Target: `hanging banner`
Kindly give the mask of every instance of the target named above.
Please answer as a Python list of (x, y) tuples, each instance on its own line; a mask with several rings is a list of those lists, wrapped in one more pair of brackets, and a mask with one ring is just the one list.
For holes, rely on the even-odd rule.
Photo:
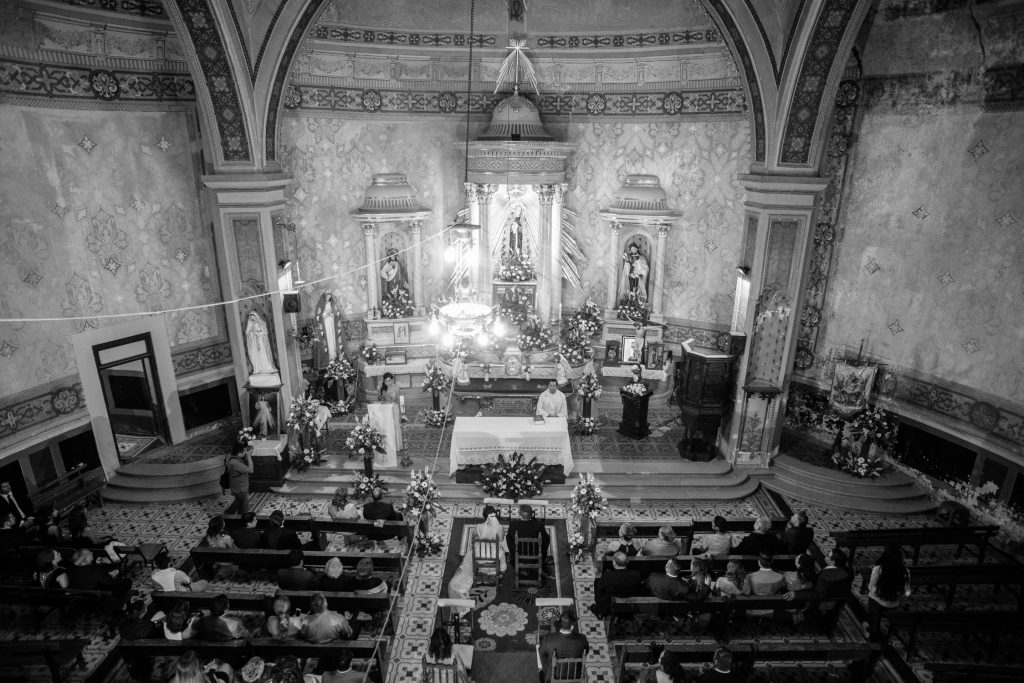
[(843, 363), (837, 363), (829, 400), (832, 407), (845, 419), (867, 408), (870, 394), (877, 369), (875, 366), (854, 366)]

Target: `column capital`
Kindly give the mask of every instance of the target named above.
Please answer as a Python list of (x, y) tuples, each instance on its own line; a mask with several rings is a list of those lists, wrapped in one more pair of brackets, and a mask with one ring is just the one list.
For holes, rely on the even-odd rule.
[(478, 202), (484, 205), (489, 204), (494, 194), (497, 192), (498, 186), (497, 184), (477, 184), (477, 188), (476, 190)]
[(554, 197), (554, 202), (560, 204), (564, 202), (564, 199), (567, 193), (568, 186), (567, 182), (553, 185)]
[(621, 230), (621, 224), (616, 221), (612, 221), (610, 224), (611, 231), (613, 236), (618, 236)]
[(374, 236), (376, 232), (376, 225), (373, 223), (362, 223), (361, 225), (365, 236)]
[(420, 235), (422, 228), (422, 221), (417, 220), (413, 221), (410, 221), (409, 225), (410, 231), (412, 235)]
[(669, 233), (671, 228), (671, 224), (664, 223), (659, 225), (657, 229), (659, 238), (666, 238)]
[(541, 206), (542, 205), (550, 205), (554, 203), (555, 197), (555, 185), (545, 184), (534, 185), (533, 188), (539, 196)]
[(464, 189), (468, 203), (476, 203), (478, 200), (478, 189), (479, 185), (477, 183), (469, 182), (464, 182)]

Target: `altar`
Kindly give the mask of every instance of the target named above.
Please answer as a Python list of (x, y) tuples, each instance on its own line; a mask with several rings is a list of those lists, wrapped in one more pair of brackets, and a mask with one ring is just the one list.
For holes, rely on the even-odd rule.
[[(546, 378), (536, 378), (529, 380), (522, 378), (471, 378), (468, 384), (455, 384), (453, 392), (453, 406), (460, 415), (474, 415), (480, 412), (501, 416), (517, 415), (532, 416), (539, 395), (547, 389), (550, 380)], [(561, 389), (568, 402), (572, 397), (571, 386), (567, 385)]]
[(532, 417), (458, 417), (453, 428), (450, 456), (450, 474), (454, 475), (458, 467), (466, 465), (481, 465), (495, 462), (499, 454), (508, 456), (515, 451), (528, 458), (536, 457), (538, 462), (548, 465), (561, 465), (565, 474), (571, 473), (573, 468), (571, 446), (566, 418), (552, 417), (545, 418), (545, 424), (534, 424)]

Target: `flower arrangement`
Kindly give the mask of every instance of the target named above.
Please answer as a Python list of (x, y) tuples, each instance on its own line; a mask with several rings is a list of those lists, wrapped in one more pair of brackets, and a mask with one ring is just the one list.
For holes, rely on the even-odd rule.
[(346, 444), (353, 454), (360, 455), (366, 460), (374, 459), (375, 453), (385, 453), (385, 437), (379, 430), (369, 424), (368, 418), (363, 417), (350, 432), (346, 440)]
[(839, 470), (860, 478), (877, 478), (883, 472), (884, 464), (881, 460), (868, 458), (848, 449), (835, 451), (831, 457), (832, 462)]
[(529, 498), (539, 495), (543, 489), (543, 477), (546, 467), (537, 462), (535, 457), (526, 462), (523, 455), (513, 451), (507, 460), (501, 453), (495, 463), (483, 465), (482, 485), (485, 492), (491, 496), (514, 499)]
[(528, 253), (515, 249), (510, 250), (504, 249), (496, 274), (497, 280), (519, 282), (536, 280), (536, 273), (534, 264)]
[(424, 421), (427, 426), (441, 428), (445, 426), (451, 419), (447, 412), (444, 410), (426, 410), (424, 417)]
[(598, 426), (597, 419), (593, 417), (578, 417), (575, 424), (576, 433), (580, 435), (592, 435), (596, 430)]
[(450, 386), (451, 380), (436, 364), (432, 363), (427, 367), (422, 384), (423, 391), (435, 391), (440, 392), (445, 390)]
[(317, 342), (323, 339), (323, 330), (322, 323), (315, 319), (310, 321), (310, 325), (305, 325), (300, 329), (292, 328), (288, 330), (288, 335), (296, 341), (302, 349), (307, 349)]
[(617, 317), (621, 319), (635, 321), (645, 321), (649, 318), (650, 309), (645, 299), (641, 298), (636, 292), (630, 292), (620, 300), (619, 304)]
[(517, 343), (522, 352), (538, 351), (549, 347), (552, 341), (552, 333), (550, 328), (535, 321), (533, 321), (523, 328), (517, 336)]
[(367, 344), (363, 344), (360, 348), (360, 356), (369, 364), (375, 364), (382, 360), (383, 356), (377, 347), (375, 343), (371, 343)]
[(950, 499), (959, 502), (967, 507), (986, 523), (1000, 526), (997, 538), (1016, 544), (1024, 543), (1024, 512), (997, 499), (999, 488), (994, 482), (989, 481), (977, 487), (966, 481), (947, 482), (949, 489), (937, 489), (937, 497)]
[(526, 322), (535, 312), (535, 308), (532, 302), (532, 295), (528, 289), (513, 286), (504, 293), (497, 307), (496, 316), (510, 326), (517, 326)]
[(602, 310), (592, 299), (588, 299), (581, 308), (575, 311), (570, 318), (568, 323), (569, 327), (574, 328), (587, 337), (591, 337), (600, 332), (603, 326)]
[(439, 554), (443, 545), (442, 537), (436, 532), (431, 532), (425, 533), (419, 532), (416, 537), (416, 553), (418, 557), (422, 558)]
[(401, 287), (388, 292), (382, 299), (380, 309), (382, 318), (387, 319), (392, 319), (408, 317), (413, 314), (414, 308), (411, 296), (407, 289)]
[(581, 533), (575, 532), (569, 537), (568, 546), (571, 562), (581, 562), (588, 547), (588, 546), (584, 537)]
[(298, 431), (301, 431), (310, 425), (315, 418), (321, 404), (320, 400), (309, 398), (293, 398), (291, 404), (288, 417), (285, 425)]
[(355, 368), (343, 355), (339, 354), (333, 359), (332, 359), (324, 370), (324, 377), (331, 380), (348, 382), (356, 378), (357, 372)]
[(633, 382), (628, 384), (627, 384), (620, 389), (620, 393), (625, 396), (635, 397), (640, 398), (648, 394), (648, 388), (646, 384), (642, 382)]
[(244, 427), (237, 432), (236, 441), (246, 447), (248, 447), (257, 437), (252, 427)]
[(405, 501), (398, 509), (405, 514), (406, 519), (411, 521), (413, 517), (420, 517), (424, 515), (436, 515), (438, 509), (439, 493), (428, 466), (422, 472), (416, 471), (410, 471), (410, 482), (407, 487)]
[(601, 385), (595, 374), (589, 373), (582, 377), (577, 387), (576, 392), (577, 397), (582, 401), (587, 400), (593, 400), (599, 398), (603, 392)]
[(563, 328), (562, 334), (562, 338), (558, 346), (558, 354), (568, 362), (570, 366), (575, 367), (585, 364), (587, 352), (589, 345), (589, 337), (585, 335), (578, 329), (570, 326)]
[(608, 501), (602, 494), (600, 488), (597, 484), (592, 473), (581, 474), (578, 481), (571, 495), (571, 511), (581, 517), (586, 516), (592, 519), (596, 519), (597, 515), (608, 510)]
[(291, 462), (292, 468), (297, 472), (304, 472), (313, 464), (320, 461), (313, 449), (309, 448), (305, 448), (300, 453), (292, 455)]
[(370, 498), (374, 489), (379, 489), (386, 495), (390, 490), (378, 473), (371, 476), (361, 475), (356, 476), (354, 484), (352, 498), (355, 500), (362, 500)]
[(326, 402), (325, 404), (330, 411), (332, 416), (339, 416), (348, 414), (352, 412), (355, 406), (355, 395), (353, 394), (346, 399), (333, 402)]
[(898, 422), (894, 415), (877, 405), (872, 408), (863, 411), (854, 417), (850, 424), (850, 430), (854, 433), (860, 433), (861, 437), (889, 452), (896, 442)]

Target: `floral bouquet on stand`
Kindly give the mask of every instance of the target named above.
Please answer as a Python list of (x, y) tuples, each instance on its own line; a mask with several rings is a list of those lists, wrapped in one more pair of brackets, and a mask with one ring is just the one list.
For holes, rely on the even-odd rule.
[(413, 314), (414, 306), (409, 291), (404, 288), (398, 288), (384, 295), (380, 308), (382, 318), (387, 319), (393, 319), (409, 317)]
[(839, 470), (860, 478), (877, 478), (883, 472), (884, 464), (882, 460), (866, 457), (847, 448), (833, 453), (830, 460)]
[(344, 356), (340, 354), (333, 358), (324, 370), (324, 377), (330, 380), (340, 381), (347, 383), (353, 380), (357, 375), (357, 370)]
[(513, 286), (503, 295), (497, 307), (496, 316), (510, 326), (518, 326), (524, 324), (530, 316), (535, 314), (535, 309), (532, 303), (532, 296), (526, 289)]
[(577, 330), (582, 334), (589, 338), (600, 332), (603, 326), (602, 309), (594, 302), (589, 298), (581, 308), (574, 312), (570, 318), (568, 325)]
[(286, 422), (286, 426), (297, 431), (301, 432), (313, 422), (321, 405), (319, 400), (311, 398), (293, 398), (291, 404), (288, 417)]
[(416, 553), (418, 557), (422, 558), (439, 554), (443, 546), (443, 541), (440, 535), (436, 532), (426, 532), (428, 533), (418, 532), (416, 538)]
[(898, 422), (894, 415), (877, 405), (872, 408), (863, 411), (855, 416), (849, 424), (849, 428), (852, 433), (861, 435), (859, 439), (866, 439), (868, 443), (873, 443), (885, 452), (889, 452), (896, 443)]
[(527, 353), (533, 351), (539, 351), (549, 347), (552, 341), (552, 333), (550, 327), (541, 324), (537, 321), (533, 321), (521, 329), (517, 337), (517, 342), (519, 347), (522, 352)]
[(583, 365), (586, 361), (587, 352), (589, 345), (589, 338), (576, 328), (567, 327), (563, 329), (561, 341), (558, 346), (558, 354), (567, 361), (571, 367), (577, 367)]
[(385, 495), (389, 492), (389, 489), (378, 473), (370, 476), (364, 475), (357, 475), (354, 482), (352, 498), (355, 500), (364, 500), (370, 498), (374, 489), (381, 489)]
[(319, 461), (317, 455), (312, 448), (304, 448), (298, 454), (291, 457), (291, 467), (297, 472), (304, 472), (313, 464)]
[(650, 313), (650, 309), (646, 300), (642, 298), (635, 292), (630, 292), (620, 300), (617, 314), (619, 319), (643, 322), (647, 321)]
[(603, 391), (599, 381), (593, 373), (589, 373), (581, 378), (576, 390), (576, 395), (581, 401), (588, 400), (594, 400), (598, 398), (602, 395)]
[(427, 426), (441, 428), (452, 419), (445, 410), (427, 410), (424, 414), (424, 422)]
[(568, 548), (571, 562), (578, 563), (583, 559), (588, 548), (586, 540), (581, 533), (575, 532), (569, 537), (568, 544)]
[(511, 281), (518, 282), (531, 281), (536, 279), (535, 267), (532, 260), (527, 253), (517, 249), (509, 250), (505, 249), (503, 253), (496, 272), (496, 279), (503, 281)]
[(507, 460), (501, 453), (495, 463), (483, 465), (482, 485), (486, 495), (516, 500), (535, 497), (543, 491), (543, 476), (547, 466), (537, 462), (535, 457), (526, 462), (524, 456), (514, 451)]
[(360, 352), (361, 356), (367, 364), (371, 365), (379, 363), (383, 358), (383, 356), (377, 347), (375, 343), (361, 345)]
[(594, 536), (596, 529), (594, 523), (599, 513), (608, 511), (608, 501), (603, 495), (592, 473), (579, 474), (579, 479), (571, 495), (571, 504), (570, 509), (580, 522), (580, 533), (583, 537), (586, 548), (593, 547), (595, 541)]
[(406, 520), (411, 522), (413, 518), (419, 518), (422, 528), (428, 526), (424, 523), (424, 518), (431, 518), (435, 516), (439, 508), (439, 493), (429, 468), (425, 467), (423, 471), (410, 471), (410, 482), (407, 487), (405, 501), (398, 509), (402, 512)]
[(252, 427), (242, 427), (237, 434), (236, 438), (237, 442), (245, 447), (249, 447), (251, 443), (258, 438)]
[(450, 386), (451, 380), (436, 364), (430, 363), (426, 369), (422, 385), (423, 391), (432, 391), (441, 392), (446, 390)]
[(367, 474), (372, 474), (372, 463), (376, 453), (385, 453), (385, 436), (376, 428), (369, 424), (369, 419), (364, 416), (349, 433), (346, 439), (346, 444), (353, 456), (358, 455), (362, 457), (368, 469)]

